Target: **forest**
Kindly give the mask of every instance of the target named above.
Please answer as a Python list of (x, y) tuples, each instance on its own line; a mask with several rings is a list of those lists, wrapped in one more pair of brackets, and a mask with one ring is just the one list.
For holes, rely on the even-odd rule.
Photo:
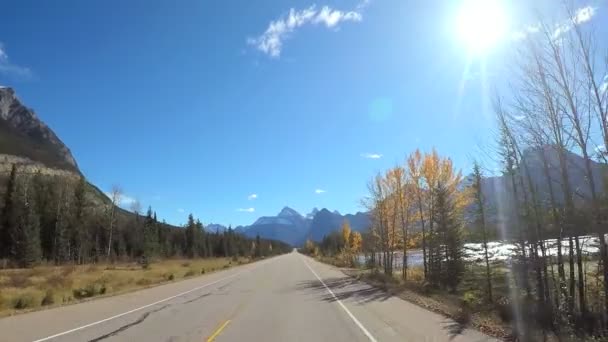
[(13, 165), (10, 174), (7, 178), (4, 195), (0, 204), (0, 259), (2, 268), (13, 267), (32, 267), (40, 264), (69, 265), (78, 265), (99, 263), (130, 262), (136, 261), (146, 263), (169, 258), (183, 258), (242, 257), (257, 258), (289, 252), (291, 247), (282, 242), (263, 239), (258, 236), (254, 239), (238, 234), (231, 229), (221, 232), (207, 232), (200, 221), (190, 214), (184, 227), (175, 227), (159, 221), (155, 212), (149, 207), (146, 213), (140, 213), (139, 204), (134, 203), (130, 212), (119, 207), (121, 190), (116, 186), (107, 198), (85, 181), (84, 177), (72, 177), (20, 172), (20, 165)]

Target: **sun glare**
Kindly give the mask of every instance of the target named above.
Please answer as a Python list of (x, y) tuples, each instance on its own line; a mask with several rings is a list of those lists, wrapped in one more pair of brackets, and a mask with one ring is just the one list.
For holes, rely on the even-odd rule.
[(467, 48), (469, 53), (478, 55), (483, 54), (494, 47), (506, 34), (508, 26), (507, 14), (500, 0), (464, 0), (457, 14), (457, 31), (458, 37)]

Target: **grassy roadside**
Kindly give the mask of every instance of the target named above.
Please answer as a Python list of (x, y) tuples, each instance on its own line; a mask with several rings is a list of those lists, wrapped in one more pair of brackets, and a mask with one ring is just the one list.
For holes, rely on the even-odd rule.
[(403, 299), (426, 309), (450, 318), (457, 322), (462, 329), (469, 327), (480, 331), (488, 335), (505, 340), (509, 338), (511, 329), (507, 323), (503, 322), (498, 313), (490, 307), (466, 303), (468, 298), (461, 295), (448, 293), (444, 291), (431, 289), (424, 285), (422, 270), (418, 268), (411, 268), (408, 272), (408, 280), (403, 282), (400, 272), (396, 272), (393, 276), (388, 276), (381, 272), (373, 272), (368, 269), (343, 267), (336, 259), (327, 257), (315, 257), (318, 261), (338, 267), (343, 273), (358, 280), (363, 281), (375, 287), (380, 288), (392, 295)]
[(210, 259), (175, 259), (159, 261), (144, 267), (136, 263), (123, 263), (74, 266), (41, 266), (29, 269), (14, 269), (0, 270), (0, 317), (7, 316), (29, 311), (75, 303), (97, 297), (104, 296), (110, 296), (158, 285), (220, 270), (247, 263), (252, 260), (244, 258), (234, 260), (227, 258), (212, 258)]

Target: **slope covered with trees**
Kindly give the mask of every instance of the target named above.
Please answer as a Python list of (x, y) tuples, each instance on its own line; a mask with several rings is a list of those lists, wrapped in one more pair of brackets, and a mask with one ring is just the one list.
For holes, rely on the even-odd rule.
[(286, 243), (258, 238), (248, 238), (231, 230), (214, 233), (205, 231), (201, 223), (190, 214), (186, 227), (174, 227), (158, 220), (155, 212), (150, 207), (144, 215), (136, 205), (131, 214), (119, 207), (121, 193), (119, 189), (114, 189), (109, 200), (81, 177), (52, 176), (39, 173), (35, 174), (20, 172), (20, 165), (14, 165), (8, 177), (1, 202), (0, 241), (0, 257), (7, 266), (29, 267), (44, 261), (59, 264), (73, 263), (77, 264), (94, 263), (101, 261), (124, 261), (141, 260), (147, 262), (156, 258), (187, 257), (233, 257), (244, 256), (259, 257), (287, 252), (291, 249)]

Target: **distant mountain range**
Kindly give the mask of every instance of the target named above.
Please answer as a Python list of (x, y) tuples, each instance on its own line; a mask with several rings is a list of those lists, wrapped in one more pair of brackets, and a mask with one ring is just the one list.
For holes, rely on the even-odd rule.
[[(364, 231), (370, 226), (370, 219), (368, 214), (359, 212), (355, 214), (342, 215), (337, 211), (331, 212), (325, 208), (320, 210), (314, 208), (310, 213), (303, 215), (293, 209), (285, 206), (276, 216), (264, 216), (259, 218), (251, 225), (234, 227), (235, 231), (241, 232), (248, 236), (253, 237), (260, 235), (261, 237), (281, 240), (296, 246), (303, 244), (306, 239), (310, 239), (316, 241), (320, 241), (324, 236), (341, 227), (342, 223), (347, 219), (353, 231)], [(207, 224), (206, 229), (210, 231), (221, 231), (229, 228), (219, 224)]]
[[(555, 200), (559, 204), (564, 203), (564, 194), (562, 190), (562, 181), (557, 150), (552, 146), (547, 145), (542, 148), (525, 150), (522, 157), (521, 164), (525, 163), (530, 173), (531, 181), (534, 185), (539, 202), (547, 208), (550, 204), (550, 190), (544, 170), (543, 155), (547, 163)], [(515, 214), (513, 195), (513, 189), (511, 177), (505, 175), (484, 178), (481, 185), (486, 203), (489, 222), (510, 221)], [(578, 207), (582, 206), (585, 200), (591, 199), (590, 183), (585, 170), (585, 160), (580, 156), (571, 152), (567, 152), (565, 157), (570, 187), (574, 194), (574, 204)], [(597, 194), (605, 193), (604, 177), (608, 174), (608, 165), (591, 161), (591, 166), (595, 188)], [(473, 183), (472, 175), (462, 181), (465, 186)], [(526, 177), (523, 169), (517, 169), (515, 173)], [(516, 186), (520, 188), (519, 193), (521, 198), (521, 185), (516, 182)], [(519, 181), (519, 177), (515, 178)]]

